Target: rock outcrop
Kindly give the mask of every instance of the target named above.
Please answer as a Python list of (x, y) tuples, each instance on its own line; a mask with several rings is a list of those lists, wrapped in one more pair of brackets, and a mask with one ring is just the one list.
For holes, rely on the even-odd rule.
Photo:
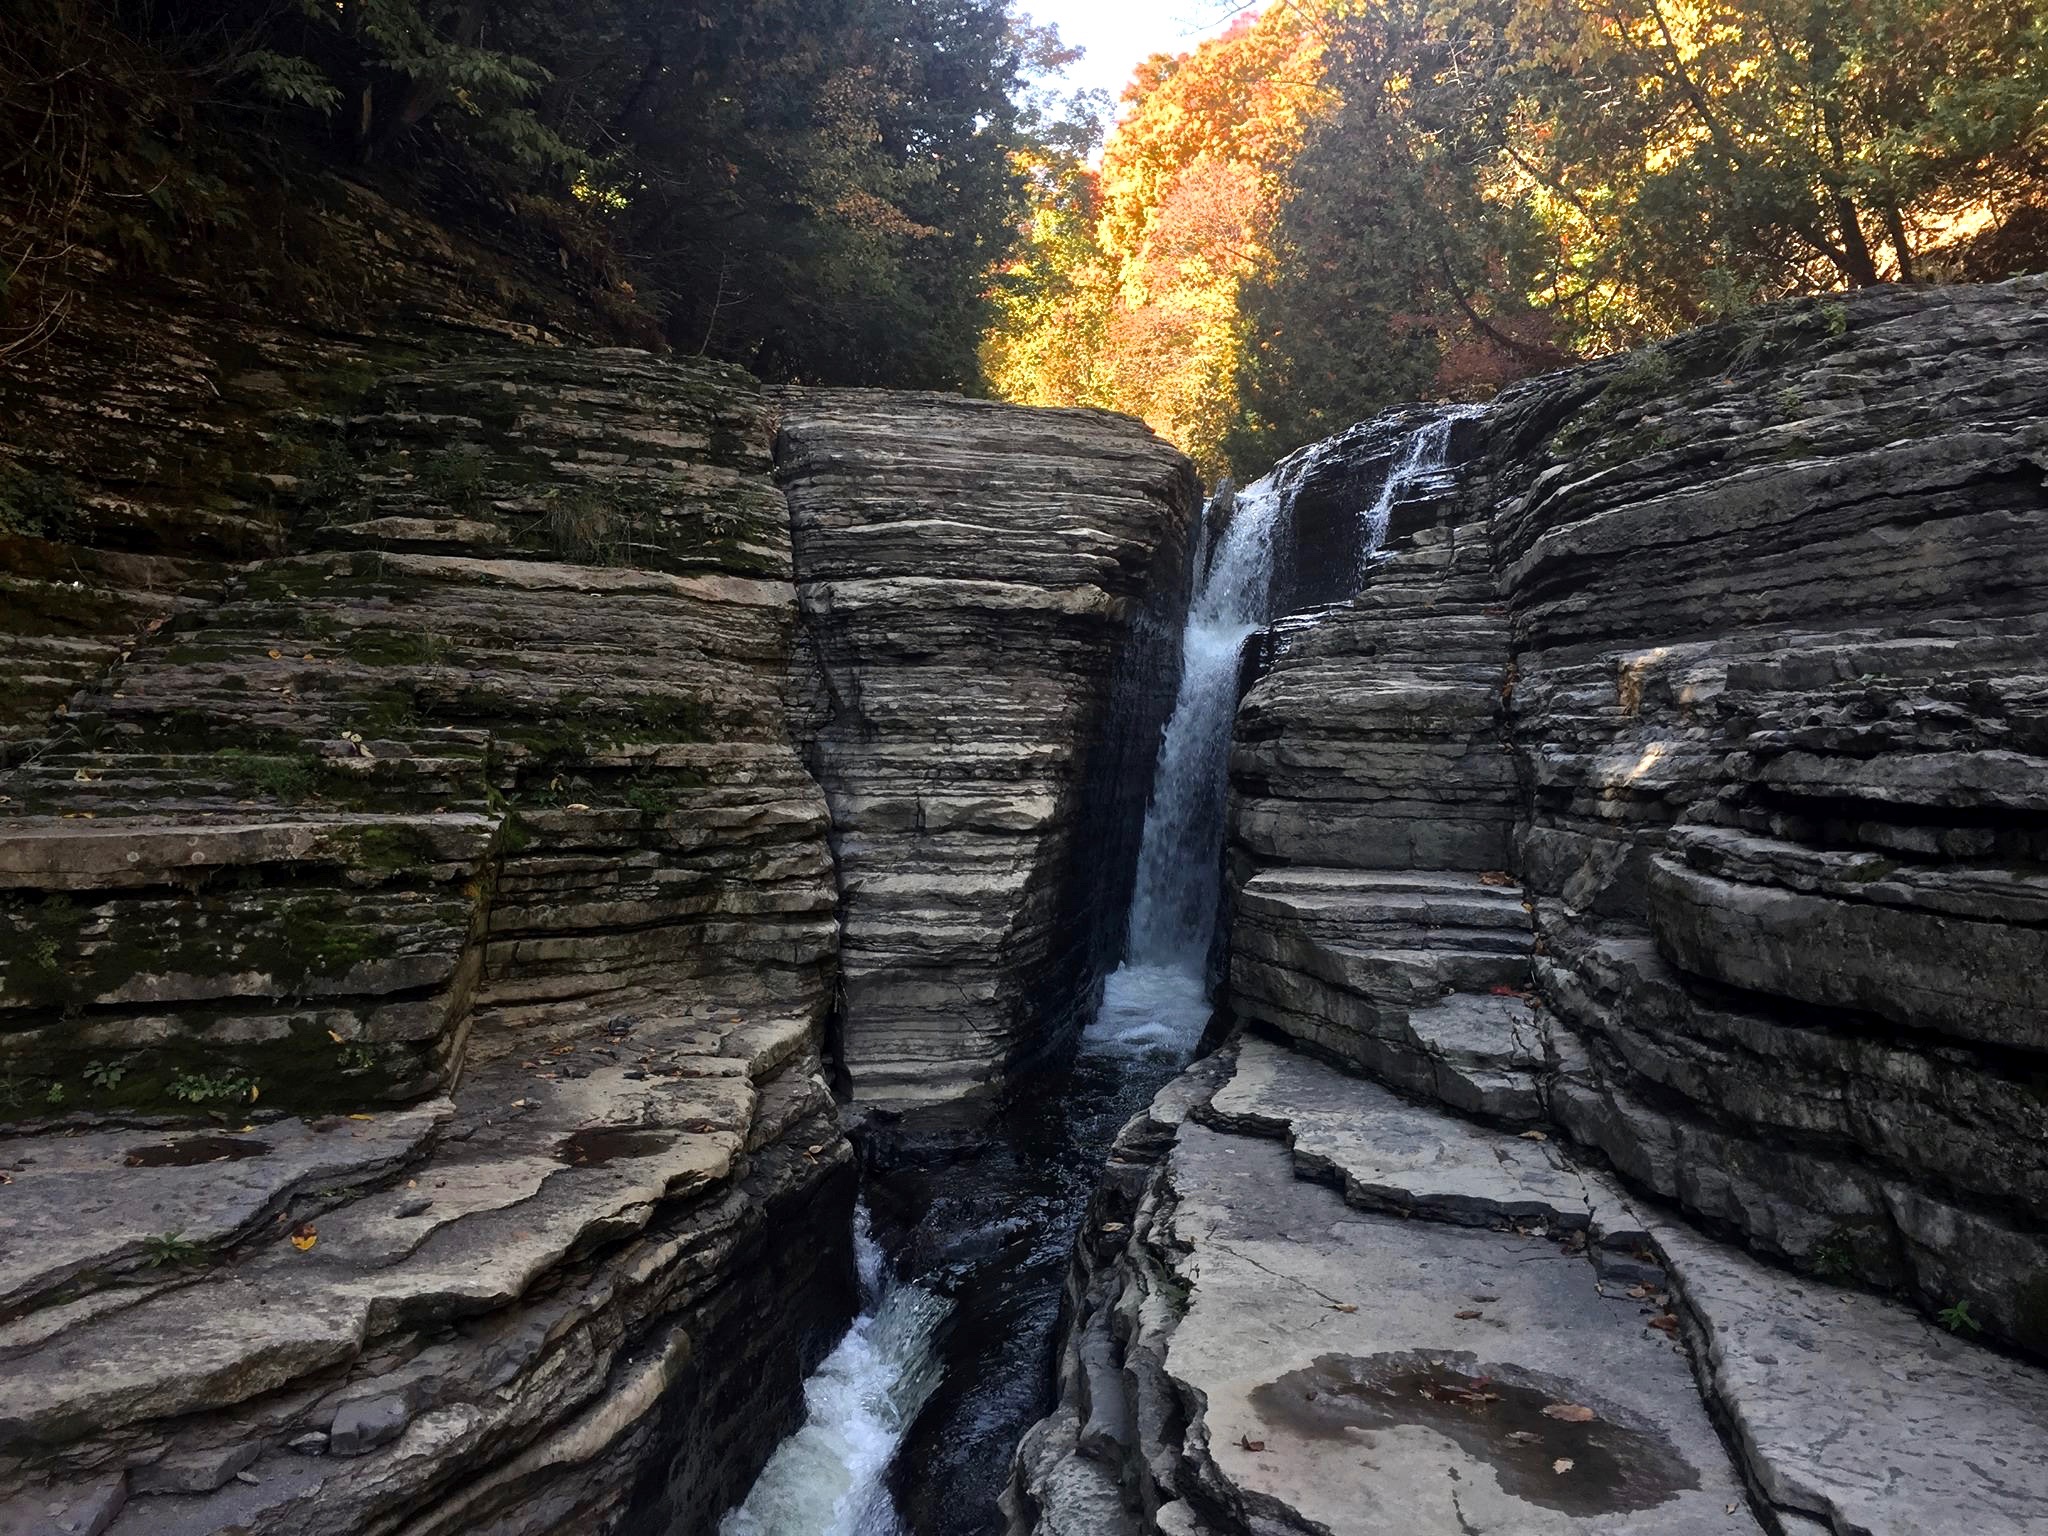
[[(2039, 1198), (2048, 1017), (2041, 990), (2048, 685), (2048, 288), (2035, 278), (1988, 289), (1883, 291), (1783, 309), (1519, 389), (1455, 431), (1456, 483), (1421, 482), (1390, 509), (1396, 540), (1357, 600), (1277, 625), (1236, 723), (1230, 862), (1237, 887), (1226, 1000), (1251, 1034), (1128, 1129), (1078, 1257), (1060, 1410), (1026, 1441), (1011, 1498), (1015, 1531), (1504, 1530), (2034, 1531), (2048, 1516), (2048, 1374), (1985, 1343), (2048, 1355), (2048, 1209)], [(1383, 461), (1412, 416), (1354, 437)], [(1708, 1434), (1673, 1335), (1734, 1459)]]
[(239, 568), (220, 602), (171, 617), (67, 708), (65, 729), (7, 776), (1, 859), (0, 1063), (10, 1094), (0, 1271), (0, 1524), (25, 1530), (534, 1532), (704, 1528), (744, 1487), (800, 1404), (801, 1379), (851, 1312), (850, 1157), (819, 1063), (838, 943), (825, 800), (800, 763), (790, 719), (796, 594), (766, 402), (744, 375), (622, 352), (503, 349), (379, 383), (333, 435), (284, 554)]
[(1012, 1531), (1059, 1536), (1227, 1536), (1536, 1533), (1977, 1532), (2016, 1536), (2039, 1529), (2048, 1465), (2038, 1427), (2048, 1413), (2048, 1374), (1965, 1343), (1882, 1298), (1805, 1281), (1661, 1216), (1559, 1145), (1453, 1119), (1289, 1047), (1256, 1037), (1195, 1067), (1122, 1133), (1077, 1251), (1058, 1410), (1025, 1437), (1007, 1499)]
[(857, 1100), (892, 1110), (992, 1092), (1013, 1065), (1067, 1038), (1076, 997), (1112, 962), (1146, 793), (1150, 761), (1175, 685), (1173, 646), (1185, 597), (1198, 490), (1189, 461), (1133, 421), (1097, 411), (1029, 411), (936, 395), (824, 390), (785, 396), (777, 466), (791, 509), (806, 637), (821, 679), (808, 759), (830, 802), (841, 893), (842, 1057)]
[[(0, 803), (0, 1519), (5, 1533), (702, 1531), (739, 1495), (800, 1408), (800, 1383), (852, 1311), (851, 1156), (826, 1079), (827, 1026), (841, 1017), (857, 1085), (882, 1099), (989, 1090), (1011, 1062), (1056, 1044), (1075, 994), (1100, 970), (1171, 672), (1196, 487), (1186, 461), (1130, 421), (917, 396), (767, 395), (738, 371), (606, 348), (485, 342), (445, 295), (424, 330), (275, 351), (294, 365), (203, 402), (241, 331), (197, 305), (186, 373), (135, 403), (134, 465), (97, 458), (67, 413), (114, 410), (90, 363), (55, 371), (49, 396), (9, 395), (70, 495), (92, 482), (92, 516), (6, 541), (13, 591), (32, 595), (8, 641), (41, 660), (4, 724), (13, 742)], [(136, 586), (91, 634), (69, 631), (50, 572), (121, 560)], [(212, 522), (162, 464), (182, 437), (213, 443), (187, 470), (224, 475)], [(890, 1029), (940, 1025), (891, 1080)], [(108, 498), (133, 468), (129, 519)]]

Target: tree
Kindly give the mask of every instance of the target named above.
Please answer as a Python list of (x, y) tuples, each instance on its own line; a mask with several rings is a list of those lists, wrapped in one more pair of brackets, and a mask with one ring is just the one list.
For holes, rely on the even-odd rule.
[(1246, 352), (1240, 369), (1240, 412), (1225, 440), (1229, 458), (1243, 472), (1405, 399), (1489, 394), (1503, 382), (1566, 357), (1551, 339), (1556, 326), (1529, 297), (1543, 270), (1533, 219), (1503, 177), (1498, 153), (1514, 108), (1511, 0), (1390, 0), (1333, 12), (1324, 56), (1327, 83), (1342, 105), (1314, 123), (1292, 167), (1273, 238), (1272, 259), (1245, 292)]

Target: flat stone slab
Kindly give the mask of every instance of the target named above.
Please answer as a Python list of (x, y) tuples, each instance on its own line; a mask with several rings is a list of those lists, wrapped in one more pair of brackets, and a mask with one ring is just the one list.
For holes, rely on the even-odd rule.
[(2048, 1373), (1977, 1346), (1880, 1297), (1820, 1284), (1777, 1270), (1671, 1221), (1650, 1226), (1698, 1336), (1709, 1382), (1763, 1491), (1779, 1509), (1811, 1517), (1825, 1529), (1881, 1536), (2037, 1536), (2048, 1529)]
[[(150, 1238), (209, 1249), (236, 1237), (284, 1206), (295, 1191), (351, 1185), (377, 1178), (412, 1157), (455, 1112), (447, 1099), (371, 1116), (290, 1119), (202, 1130), (97, 1130), (81, 1134), (48, 1134), (0, 1141), (0, 1165), (11, 1181), (0, 1189), (0, 1311), (29, 1301), (87, 1269), (138, 1268), (151, 1262)], [(153, 1255), (160, 1265), (168, 1249)]]
[(1593, 1264), (1570, 1243), (1359, 1212), (1333, 1191), (1301, 1180), (1285, 1148), (1188, 1124), (1171, 1155), (1172, 1243), (1189, 1245), (1180, 1277), (1191, 1286), (1188, 1311), (1171, 1335), (1165, 1364), (1187, 1402), (1205, 1404), (1186, 1436), (1209, 1497), (1267, 1522), (1246, 1528), (1356, 1536), (1549, 1536), (1559, 1533), (1759, 1533), (1741, 1484), (1700, 1402), (1681, 1346), (1646, 1325), (1648, 1304), (1603, 1287)]
[[(182, 1136), (93, 1133), (69, 1166), (51, 1168), (52, 1199), (97, 1179), (116, 1188), (150, 1170), (123, 1167), (126, 1149), (169, 1143), (174, 1154), (152, 1198), (116, 1214), (130, 1232), (187, 1221), (187, 1236), (245, 1227), (251, 1213), (277, 1208), (279, 1218), (244, 1236), (225, 1261), (203, 1270), (175, 1262), (145, 1275), (155, 1288), (100, 1291), (14, 1319), (0, 1335), (0, 1348), (35, 1346), (0, 1373), (0, 1442), (61, 1443), (93, 1427), (106, 1435), (143, 1421), (234, 1405), (356, 1358), (370, 1340), (413, 1322), (483, 1314), (518, 1299), (547, 1271), (590, 1244), (637, 1233), (661, 1201), (727, 1180), (756, 1126), (755, 1069), (772, 1070), (802, 1038), (802, 1021), (708, 1024), (678, 1020), (641, 1026), (620, 1061), (577, 1076), (534, 1075), (546, 1062), (502, 1061), (469, 1076), (438, 1145), (404, 1177), (337, 1204), (330, 1189), (313, 1221), (295, 1226), (262, 1163), (316, 1169), (325, 1138), (350, 1134), (294, 1121), (237, 1134), (230, 1140), (273, 1139), (279, 1151), (221, 1163), (176, 1161)], [(447, 1103), (345, 1122), (393, 1168), (450, 1116)], [(28, 1225), (51, 1231), (47, 1207)], [(23, 1191), (19, 1183), (0, 1189), (0, 1202)], [(34, 1262), (11, 1243), (9, 1262)]]
[(1472, 1225), (1535, 1224), (1567, 1229), (1591, 1226), (1597, 1207), (1619, 1203), (1607, 1184), (1572, 1167), (1549, 1141), (1492, 1132), (1409, 1102), (1366, 1080), (1351, 1077), (1265, 1039), (1247, 1038), (1241, 1045), (1236, 1073), (1209, 1103), (1214, 1118), (1285, 1139), (1302, 1171), (1336, 1180), (1353, 1204)]

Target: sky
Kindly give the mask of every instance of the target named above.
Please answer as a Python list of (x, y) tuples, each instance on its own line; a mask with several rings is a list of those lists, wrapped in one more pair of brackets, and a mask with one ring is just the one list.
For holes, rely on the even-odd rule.
[(1067, 43), (1085, 48), (1085, 57), (1066, 71), (1065, 80), (1070, 88), (1102, 89), (1114, 103), (1138, 63), (1155, 52), (1181, 52), (1220, 30), (1244, 7), (1240, 0), (1025, 0), (1021, 7), (1037, 22), (1054, 24)]

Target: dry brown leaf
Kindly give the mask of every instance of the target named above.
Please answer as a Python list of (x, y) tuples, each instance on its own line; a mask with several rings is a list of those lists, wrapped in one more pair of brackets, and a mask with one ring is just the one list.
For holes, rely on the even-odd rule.
[(1547, 1142), (1548, 1137), (1546, 1132), (1531, 1129), (1520, 1134), (1520, 1138), (1537, 1142)]
[(1483, 871), (1479, 876), (1480, 883), (1490, 887), (1504, 887), (1511, 886), (1515, 883), (1512, 875), (1505, 871), (1493, 870)]
[(1243, 1450), (1254, 1453), (1263, 1452), (1266, 1448), (1266, 1443), (1262, 1440), (1251, 1440), (1247, 1435), (1241, 1435), (1239, 1444)]
[(1341, 1303), (1331, 1303), (1329, 1309), (1344, 1313), (1356, 1313), (1358, 1309), (1357, 1304)]
[(1561, 1475), (1569, 1471), (1575, 1466), (1575, 1461), (1571, 1458), (1560, 1457), (1553, 1461), (1553, 1473)]
[(1674, 1315), (1666, 1313), (1648, 1319), (1648, 1326), (1666, 1333), (1675, 1334), (1678, 1327), (1678, 1320)]
[(317, 1230), (311, 1223), (300, 1225), (290, 1233), (290, 1241), (293, 1247), (301, 1252), (310, 1251), (316, 1244), (318, 1240)]
[(1454, 1316), (1460, 1320), (1472, 1320), (1481, 1318), (1483, 1314), (1478, 1310), (1468, 1309), (1458, 1311)]
[(1578, 1423), (1590, 1422), (1596, 1418), (1595, 1412), (1586, 1406), (1567, 1402), (1557, 1402), (1547, 1405), (1542, 1411), (1544, 1416), (1565, 1422)]

